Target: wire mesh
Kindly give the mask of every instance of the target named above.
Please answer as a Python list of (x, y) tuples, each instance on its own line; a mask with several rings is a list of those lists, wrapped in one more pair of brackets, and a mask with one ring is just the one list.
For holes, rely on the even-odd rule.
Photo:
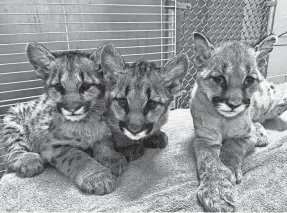
[(267, 35), (267, 31), (269, 12), (269, 1), (263, 0), (232, 0), (228, 1), (222, 0), (195, 0), (191, 1), (187, 0), (178, 0), (182, 7), (177, 9), (177, 53), (183, 52), (187, 53), (190, 59), (190, 69), (183, 81), (183, 89), (188, 92), (176, 99), (176, 108), (189, 108), (190, 93), (195, 82), (196, 70), (193, 63), (194, 58), (193, 43), (193, 31), (201, 32), (207, 35), (213, 43), (219, 44), (228, 40), (239, 40), (251, 43), (255, 42)]
[(25, 47), (29, 41), (36, 41), (44, 45), (52, 51), (74, 50), (78, 49), (88, 51), (92, 51), (102, 43), (111, 42), (120, 50), (126, 62), (131, 62), (142, 59), (152, 61), (158, 65), (162, 65), (171, 57), (175, 54), (175, 13), (171, 13), (167, 8), (175, 8), (175, 4), (167, 6), (164, 4), (164, 0), (147, 0), (143, 2), (131, 0), (99, 0), (95, 1), (83, 0), (80, 2), (76, 0), (33, 0), (29, 1), (23, 0), (0, 0), (0, 71), (0, 117), (4, 114), (10, 106), (18, 102), (24, 102), (36, 97), (43, 93), (42, 82), (37, 77), (27, 60), (25, 52)]

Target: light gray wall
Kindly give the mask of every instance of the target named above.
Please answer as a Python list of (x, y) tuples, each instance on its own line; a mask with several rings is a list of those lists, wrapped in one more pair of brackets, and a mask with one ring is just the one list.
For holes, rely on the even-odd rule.
[[(281, 75), (287, 75), (287, 34), (286, 34), (279, 38), (279, 39), (274, 49), (269, 58), (268, 75), (268, 77), (272, 76)], [(278, 3), (277, 6), (275, 15), (274, 28), (273, 32), (277, 35), (278, 35), (286, 31), (287, 31), (287, 0), (277, 0)], [(276, 82), (280, 82), (287, 81), (287, 77), (281, 76), (273, 78), (269, 79)]]

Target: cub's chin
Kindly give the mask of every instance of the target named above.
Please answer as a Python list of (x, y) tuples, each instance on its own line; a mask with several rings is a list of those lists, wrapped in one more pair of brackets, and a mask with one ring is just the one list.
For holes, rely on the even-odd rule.
[(243, 104), (238, 107), (234, 109), (230, 108), (227, 104), (222, 103), (218, 103), (220, 104), (217, 104), (216, 109), (220, 114), (224, 116), (224, 117), (231, 118), (235, 117), (243, 113), (243, 112), (249, 107)]

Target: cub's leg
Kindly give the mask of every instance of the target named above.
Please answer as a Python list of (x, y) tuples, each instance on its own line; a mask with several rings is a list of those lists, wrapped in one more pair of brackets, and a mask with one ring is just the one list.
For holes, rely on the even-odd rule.
[(231, 171), (224, 165), (220, 162), (219, 156), (221, 141), (217, 143), (212, 142), (205, 138), (201, 138), (197, 137), (194, 141), (194, 146), (196, 155), (197, 165), (198, 175), (199, 173), (200, 184), (197, 195), (200, 203), (202, 204), (206, 211), (235, 211), (235, 206), (234, 202), (235, 198), (235, 178)]
[(58, 169), (59, 171), (70, 179), (74, 181), (77, 186), (83, 191), (89, 193), (93, 193), (99, 195), (103, 195), (112, 192), (116, 187), (116, 182), (114, 176), (110, 173), (109, 169), (103, 166), (83, 151), (75, 147), (67, 145), (62, 145), (54, 144), (44, 151), (43, 154), (44, 158), (52, 165)]
[(5, 160), (6, 167), (7, 171), (7, 173), (16, 172), (16, 174), (22, 177), (32, 177), (36, 175), (38, 175), (44, 171), (44, 163), (42, 157), (37, 153), (23, 151), (23, 150), (16, 148), (6, 155)]
[(167, 135), (163, 132), (161, 131), (157, 131), (152, 135), (148, 137), (135, 142), (132, 143), (134, 144), (118, 147), (116, 147), (116, 150), (121, 153), (125, 156), (128, 162), (135, 160), (136, 160), (142, 156), (143, 156), (144, 152), (145, 152), (145, 148), (160, 148), (162, 149), (166, 147), (168, 143), (168, 139)]
[(254, 125), (256, 129), (256, 133), (257, 141), (255, 146), (258, 147), (263, 147), (267, 146), (269, 142), (268, 140), (267, 133), (264, 127), (259, 123), (254, 123)]
[(251, 137), (239, 139), (228, 139), (224, 141), (220, 154), (220, 158), (223, 164), (227, 166), (235, 175), (237, 184), (241, 182), (242, 178), (242, 169), (241, 171), (242, 166), (242, 162), (247, 153), (253, 150), (257, 141), (257, 137), (253, 136), (251, 136)]
[(116, 151), (120, 153), (124, 156), (125, 156), (126, 160), (129, 162), (139, 159), (144, 154), (145, 150), (145, 148), (142, 141), (139, 140), (139, 141), (134, 142), (134, 144), (124, 146), (116, 147)]
[(133, 140), (122, 134), (113, 134), (113, 139), (115, 150), (120, 153), (125, 157), (128, 162), (135, 160), (139, 158), (143, 155), (145, 151), (145, 147), (143, 145), (142, 140)]
[(104, 166), (110, 169), (112, 174), (116, 176), (118, 176), (128, 169), (128, 165), (125, 156), (120, 153), (115, 151), (114, 147), (114, 143), (111, 139), (105, 138), (100, 141), (98, 141), (94, 144), (93, 149), (93, 153), (94, 159), (95, 159)]
[(168, 143), (168, 136), (163, 132), (159, 130), (160, 131), (155, 132), (155, 133), (148, 137), (143, 139), (143, 143), (146, 148), (160, 148), (162, 149), (166, 147)]
[[(44, 168), (44, 164), (43, 160), (39, 154), (35, 152), (33, 152), (27, 140), (25, 140), (26, 136), (24, 131), (23, 125), (19, 124), (21, 122), (17, 119), (12, 119), (12, 115), (6, 117), (6, 124), (2, 126), (3, 128), (1, 133), (3, 138), (2, 139), (4, 143), (5, 153), (4, 164), (5, 162), (6, 169), (8, 173), (12, 172), (16, 172), (18, 176), (25, 177), (31, 177), (39, 174), (43, 172)], [(8, 123), (7, 119), (10, 119)]]

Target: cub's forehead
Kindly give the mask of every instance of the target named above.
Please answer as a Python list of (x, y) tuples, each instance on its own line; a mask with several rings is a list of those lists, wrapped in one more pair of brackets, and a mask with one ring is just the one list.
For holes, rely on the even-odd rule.
[(98, 79), (100, 74), (99, 69), (100, 71), (100, 66), (95, 64), (90, 58), (89, 55), (82, 53), (83, 54), (79, 54), (76, 52), (64, 52), (66, 53), (62, 53), (55, 55), (56, 60), (51, 70), (50, 79), (50, 83), (64, 82), (67, 80), (71, 80), (81, 82), (85, 81), (87, 82), (96, 83), (93, 81), (99, 81)]
[(125, 71), (118, 75), (116, 84), (113, 88), (110, 94), (112, 98), (120, 98), (125, 97), (133, 99), (139, 99), (144, 100), (153, 99), (153, 100), (165, 103), (168, 99), (167, 95), (162, 83), (160, 75), (160, 67), (157, 67), (154, 63), (150, 62), (143, 61), (139, 61), (129, 65), (127, 65)]
[(209, 65), (209, 69), (214, 70), (214, 69), (222, 72), (222, 74), (225, 74), (225, 72), (229, 72), (233, 70), (237, 70), (239, 69), (248, 71), (252, 71), (252, 68), (256, 68), (256, 56), (255, 52), (253, 48), (245, 44), (238, 42), (226, 42), (216, 47), (212, 54)]
[(235, 41), (233, 42), (227, 42), (215, 48), (214, 54), (213, 54), (215, 59), (218, 59), (222, 61), (228, 61), (236, 63), (236, 62), (240, 63), (241, 62), (246, 62), (255, 60), (255, 52), (253, 48), (246, 44), (239, 42)]
[(62, 57), (57, 57), (55, 63), (56, 61), (57, 68), (66, 70), (69, 72), (79, 71), (86, 72), (93, 71), (93, 70), (98, 68), (98, 66), (94, 64), (92, 60), (87, 57), (83, 56), (72, 56), (74, 57), (60, 56)]

